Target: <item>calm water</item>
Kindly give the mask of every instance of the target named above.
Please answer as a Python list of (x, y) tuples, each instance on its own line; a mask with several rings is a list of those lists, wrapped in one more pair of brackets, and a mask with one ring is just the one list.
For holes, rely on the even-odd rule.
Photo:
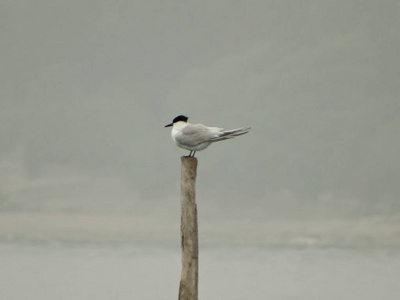
[[(281, 300), (343, 299), (356, 300), (389, 300), (400, 299), (400, 249), (326, 248), (250, 247), (235, 246), (231, 247), (208, 246), (200, 249), (200, 265), (199, 298), (210, 300), (268, 299)], [(1, 243), (0, 248), (0, 299), (108, 299), (146, 299), (150, 300), (167, 299), (177, 299), (177, 295), (181, 268), (179, 247), (155, 245), (52, 243), (54, 244)]]

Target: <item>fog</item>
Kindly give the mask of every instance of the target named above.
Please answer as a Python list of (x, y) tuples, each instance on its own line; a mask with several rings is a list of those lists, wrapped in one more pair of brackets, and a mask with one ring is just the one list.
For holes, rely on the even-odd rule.
[(199, 161), (197, 185), (200, 243), (228, 243), (332, 245), (400, 245), (400, 184), (400, 117), (399, 84), (400, 22), (398, 1), (200, 1), (20, 1), (1, 1), (0, 27), (2, 46), (0, 77), (0, 239), (179, 242), (180, 203), (179, 197), (180, 157), (188, 153), (172, 144), (170, 130), (162, 127), (179, 114), (186, 114), (191, 122), (232, 129), (242, 126), (252, 126), (250, 133), (233, 140), (218, 143), (196, 154)]

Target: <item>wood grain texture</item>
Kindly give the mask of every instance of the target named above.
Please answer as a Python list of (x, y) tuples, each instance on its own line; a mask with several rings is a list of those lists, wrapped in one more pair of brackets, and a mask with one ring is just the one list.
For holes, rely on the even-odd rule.
[(182, 270), (179, 291), (179, 300), (198, 300), (198, 234), (197, 213), (197, 209), (195, 193), (196, 176), (198, 160), (194, 157), (182, 157), (181, 160), (181, 236), (182, 258)]

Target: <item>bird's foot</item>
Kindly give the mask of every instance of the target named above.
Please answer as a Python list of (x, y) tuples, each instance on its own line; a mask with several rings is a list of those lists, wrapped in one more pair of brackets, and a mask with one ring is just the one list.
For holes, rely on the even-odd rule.
[(190, 151), (189, 155), (183, 157), (194, 157), (194, 154), (197, 152), (195, 151)]

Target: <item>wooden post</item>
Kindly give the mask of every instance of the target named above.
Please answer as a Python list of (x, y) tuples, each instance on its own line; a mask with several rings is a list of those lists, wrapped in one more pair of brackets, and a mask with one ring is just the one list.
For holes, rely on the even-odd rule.
[(182, 269), (178, 300), (198, 300), (198, 236), (197, 213), (197, 208), (195, 194), (196, 173), (198, 161), (196, 157), (181, 157), (181, 236), (182, 258)]

